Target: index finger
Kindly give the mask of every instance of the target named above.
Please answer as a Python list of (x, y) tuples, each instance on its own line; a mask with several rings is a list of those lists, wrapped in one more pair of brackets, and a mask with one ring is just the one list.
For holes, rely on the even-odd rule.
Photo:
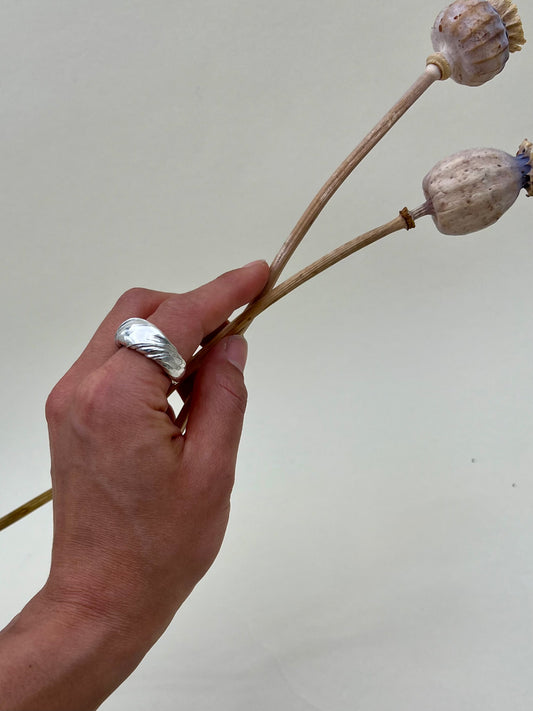
[[(246, 304), (259, 294), (268, 279), (269, 268), (266, 262), (258, 261), (241, 268), (227, 272), (210, 282), (194, 290), (184, 294), (169, 295), (161, 301), (153, 312), (145, 317), (165, 334), (185, 360), (189, 360), (204, 338), (218, 327), (238, 308)], [(168, 391), (169, 383), (168, 378), (156, 363), (136, 353), (123, 348), (116, 352), (115, 346), (115, 352), (109, 360), (109, 367), (112, 367), (118, 379), (127, 378), (130, 384), (141, 381), (151, 386)], [(138, 315), (129, 313), (126, 318)], [(121, 321), (117, 320), (115, 327), (119, 326)]]

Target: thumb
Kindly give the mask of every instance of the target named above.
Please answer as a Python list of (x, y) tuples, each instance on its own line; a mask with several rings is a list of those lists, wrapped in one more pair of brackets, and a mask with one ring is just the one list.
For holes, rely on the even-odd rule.
[(190, 402), (190, 408), (185, 440), (184, 456), (189, 462), (194, 474), (196, 483), (203, 488), (225, 489), (229, 496), (233, 483), (237, 454), (242, 428), (247, 399), (247, 391), (244, 383), (243, 372), (247, 356), (247, 344), (243, 336), (231, 336), (222, 340), (207, 356), (204, 362), (196, 374)]

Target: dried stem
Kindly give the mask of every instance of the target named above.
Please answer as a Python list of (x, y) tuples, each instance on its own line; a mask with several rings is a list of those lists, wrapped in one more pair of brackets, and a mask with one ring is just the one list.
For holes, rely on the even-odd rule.
[(261, 313), (270, 306), (304, 283), (350, 255), (388, 235), (403, 229), (409, 229), (415, 225), (410, 223), (403, 212), (389, 222), (359, 236), (335, 249), (298, 272), (277, 286), (254, 304), (247, 315), (242, 314), (231, 323), (235, 324), (236, 333), (244, 333), (255, 317)]
[[(256, 305), (260, 302), (272, 291), (288, 261), (330, 199), (353, 171), (395, 124), (434, 82), (442, 78), (442, 71), (436, 64), (428, 63), (424, 71), (409, 89), (362, 140), (338, 167), (317, 193), (278, 252), (270, 266), (270, 274), (266, 285), (260, 295), (248, 305), (237, 321), (233, 322), (211, 339), (198, 355), (197, 364), (202, 356), (225, 335), (232, 333), (243, 333), (257, 314)], [(187, 408), (185, 405), (180, 414), (179, 422), (181, 426), (185, 427), (187, 415)], [(238, 324), (244, 324), (239, 331), (229, 330)], [(186, 374), (193, 374), (189, 369), (195, 362), (194, 358), (190, 363)]]
[[(251, 304), (249, 308), (225, 327), (188, 362), (186, 379), (192, 377), (201, 364), (207, 352), (223, 338), (229, 335), (244, 333), (255, 318), (270, 306), (304, 283), (350, 255), (388, 235), (401, 230), (414, 227), (414, 219), (405, 207), (396, 218), (351, 240), (322, 257), (295, 274)], [(6, 528), (35, 510), (52, 499), (51, 489), (4, 516), (0, 520), (0, 530)], [(188, 401), (186, 401), (175, 423), (184, 431), (188, 415)]]
[(301, 270), (264, 295), (254, 302), (242, 313), (217, 334), (189, 363), (187, 370), (187, 377), (195, 372), (207, 351), (226, 336), (236, 334), (243, 334), (257, 315), (302, 284), (357, 251), (388, 235), (400, 230), (414, 227), (414, 223), (407, 222), (406, 213), (402, 213), (389, 222), (359, 236), (332, 251)]
[(330, 199), (358, 165), (425, 91), (436, 81), (441, 79), (441, 71), (435, 64), (428, 64), (424, 71), (410, 88), (363, 139), (358, 145), (339, 166), (314, 197), (272, 262), (269, 280), (262, 294), (270, 290), (277, 282), (281, 273), (294, 252)]
[[(270, 306), (307, 281), (350, 255), (388, 235), (403, 229), (410, 229), (415, 227), (413, 218), (410, 212), (405, 207), (396, 218), (345, 243), (301, 270), (276, 287), (265, 293), (257, 300), (251, 303), (249, 307), (217, 333), (188, 363), (185, 379), (192, 378), (202, 363), (209, 350), (217, 344), (222, 338), (232, 335), (244, 333), (256, 317)], [(177, 425), (184, 431), (188, 415), (188, 402), (186, 401), (177, 419)]]
[(0, 519), (0, 530), (2, 530), (21, 519), (45, 504), (52, 500), (52, 489), (49, 490), (34, 498), (1, 518)]
[[(274, 288), (286, 264), (328, 202), (342, 184), (359, 164), (395, 124), (427, 89), (437, 80), (441, 79), (441, 71), (437, 65), (430, 63), (410, 88), (365, 137), (335, 171), (315, 196), (272, 262), (268, 282), (260, 296), (245, 309), (241, 315), (220, 332), (191, 360), (187, 372), (188, 376), (192, 375), (197, 369), (206, 352), (226, 335), (243, 333), (257, 315), (301, 284), (352, 253), (392, 232), (406, 228), (405, 217), (400, 217), (345, 244), (287, 280), (278, 287)], [(29, 514), (52, 499), (51, 489), (0, 518), (0, 531)], [(185, 427), (188, 413), (186, 402), (177, 420), (178, 426)]]

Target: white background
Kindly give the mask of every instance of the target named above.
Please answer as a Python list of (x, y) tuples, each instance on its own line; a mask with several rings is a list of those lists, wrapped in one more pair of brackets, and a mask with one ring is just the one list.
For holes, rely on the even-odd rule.
[[(250, 353), (247, 376), (250, 398), (229, 530), (219, 559), (141, 666), (104, 705), (105, 711), (184, 708), (190, 711), (425, 710), (520, 711), (533, 705), (532, 589), (533, 585), (533, 363), (531, 203), (523, 195), (497, 225), (467, 238), (441, 236), (427, 217), (412, 231), (389, 237), (325, 273), (261, 315), (248, 334)], [(1, 295), (2, 313), (1, 510), (6, 512), (49, 487), (47, 437), (43, 411), (46, 394), (73, 361), (118, 295), (132, 285), (182, 292), (256, 257), (270, 260), (322, 182), (422, 71), (431, 48), (429, 32), (441, 1), (194, 0), (4, 0), (0, 5), (0, 212), (2, 223)], [(529, 42), (496, 79), (477, 89), (437, 82), (360, 167), (328, 206), (289, 266), (292, 272), (349, 238), (423, 202), (421, 179), (437, 160), (464, 148), (489, 145), (514, 153), (524, 137), (533, 138), (531, 78), (533, 13), (530, 1), (519, 5)], [(50, 505), (0, 534), (1, 623), (6, 623), (46, 579), (52, 531)]]

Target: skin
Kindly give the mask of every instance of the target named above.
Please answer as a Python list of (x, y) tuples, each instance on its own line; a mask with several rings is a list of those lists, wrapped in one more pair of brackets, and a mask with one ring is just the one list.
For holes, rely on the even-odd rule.
[(99, 328), (82, 355), (52, 391), (46, 406), (51, 452), (51, 470), (54, 493), (54, 536), (50, 576), (42, 589), (0, 635), (0, 710), (96, 709), (133, 670), (165, 630), (182, 603), (210, 567), (220, 548), (228, 521), (236, 459), (246, 402), (243, 374), (247, 347), (243, 337), (224, 338), (208, 355), (194, 378), (187, 432), (181, 435), (167, 402), (169, 379), (157, 365), (138, 353), (113, 345), (117, 325), (134, 314), (157, 324), (188, 361), (203, 339), (261, 291), (268, 277), (268, 265), (261, 261), (227, 273), (194, 291), (179, 295), (133, 288), (121, 297)]

